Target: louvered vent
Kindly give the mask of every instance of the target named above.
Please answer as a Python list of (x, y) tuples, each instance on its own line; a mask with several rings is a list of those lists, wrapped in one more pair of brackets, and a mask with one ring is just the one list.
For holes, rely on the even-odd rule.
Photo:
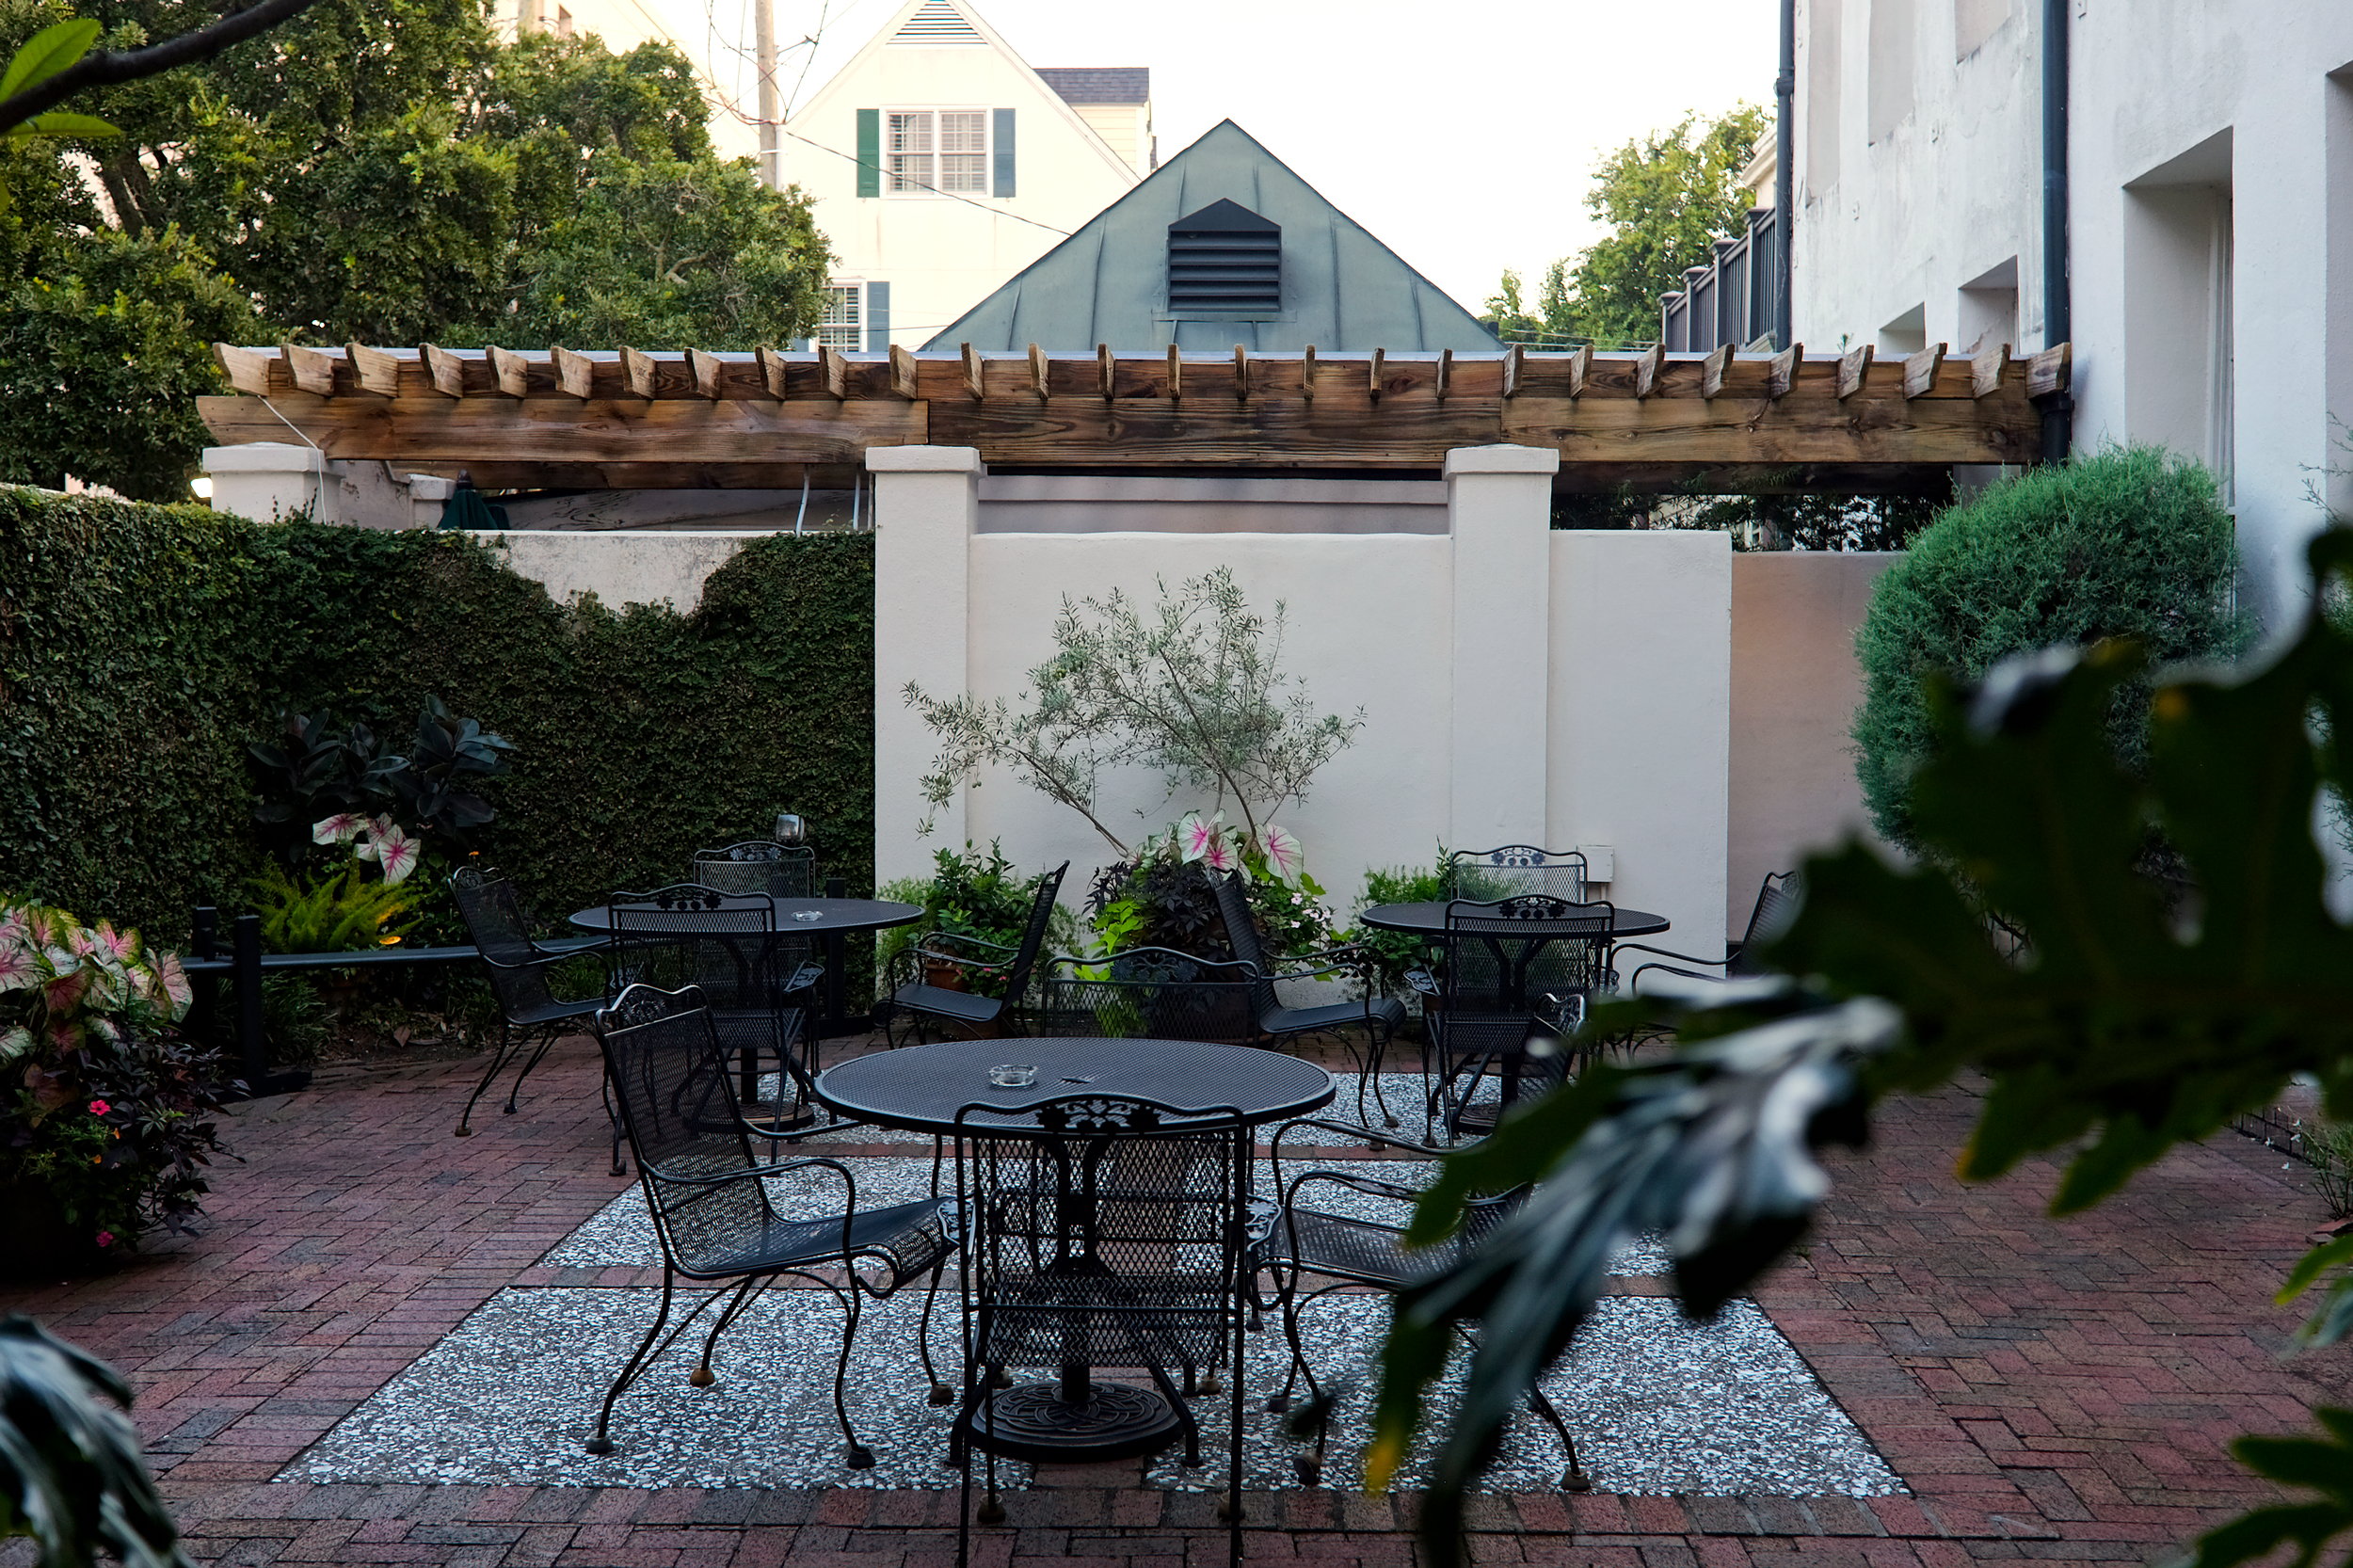
[(891, 38), (891, 43), (902, 45), (979, 45), (987, 41), (948, 0), (926, 0)]
[(1256, 316), (1281, 312), (1281, 227), (1225, 199), (1170, 224), (1168, 246), (1168, 307), (1171, 314)]

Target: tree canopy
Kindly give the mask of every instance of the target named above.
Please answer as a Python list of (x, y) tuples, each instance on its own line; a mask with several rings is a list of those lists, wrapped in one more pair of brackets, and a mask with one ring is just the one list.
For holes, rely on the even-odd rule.
[(1743, 103), (1712, 120), (1689, 114), (1671, 128), (1627, 142), (1599, 162), (1583, 204), (1609, 232), (1573, 260), (1558, 260), (1548, 266), (1532, 310), (1525, 301), (1523, 279), (1508, 268), (1487, 308), (1489, 325), (1504, 341), (1555, 348), (1591, 342), (1607, 347), (1656, 340), (1659, 296), (1681, 287), (1684, 269), (1708, 261), (1713, 240), (1740, 232), (1750, 200), (1737, 183), (1768, 122), (1763, 108)]
[[(34, 393), (49, 417), (0, 432), (0, 479), (56, 486), (69, 473), (141, 497), (179, 497), (203, 439), (190, 398), (219, 388), (207, 347), (213, 338), (469, 344), (746, 348), (799, 336), (817, 313), (830, 254), (801, 193), (762, 188), (748, 161), (716, 156), (690, 61), (664, 43), (612, 54), (594, 39), (495, 38), (482, 0), (323, 0), (304, 14), (205, 63), (77, 97), (75, 104), (120, 128), (120, 136), (15, 142), (0, 150), (0, 392)], [(85, 8), (114, 50), (185, 31), (211, 14), (181, 0), (104, 0)], [(69, 13), (60, 0), (0, 0), (0, 53)]]

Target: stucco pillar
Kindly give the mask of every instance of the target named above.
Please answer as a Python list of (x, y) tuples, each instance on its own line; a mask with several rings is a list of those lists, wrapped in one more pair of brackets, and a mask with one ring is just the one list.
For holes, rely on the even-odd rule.
[(202, 468), (214, 484), (210, 502), (215, 509), (265, 522), (308, 511), (325, 520), (329, 468), (324, 454), (312, 446), (276, 442), (257, 442), (204, 449)]
[(1545, 831), (1550, 588), (1548, 547), (1552, 480), (1561, 460), (1553, 450), (1507, 444), (1450, 450), (1445, 460), (1452, 560), (1452, 701), (1449, 848), (1483, 849), (1508, 842), (1542, 844)]
[(968, 592), (970, 541), (978, 522), (978, 482), (984, 471), (976, 448), (962, 446), (897, 446), (870, 448), (866, 461), (874, 477), (875, 583), (875, 863), (877, 882), (922, 874), (938, 846), (961, 847), (968, 834), (963, 792), (935, 813), (932, 836), (919, 839), (917, 826), (927, 811), (919, 784), (936, 757), (936, 742), (903, 693), (911, 680), (935, 698), (953, 698), (968, 690)]

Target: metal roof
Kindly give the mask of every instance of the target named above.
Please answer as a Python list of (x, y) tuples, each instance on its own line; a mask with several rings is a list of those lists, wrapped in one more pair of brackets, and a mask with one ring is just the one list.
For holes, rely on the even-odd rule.
[(1063, 99), (1071, 104), (1142, 104), (1149, 101), (1149, 69), (1142, 67), (1118, 67), (1114, 68), (1035, 68), (1035, 73)]
[[(1322, 351), (1497, 351), (1500, 343), (1476, 319), (1229, 120), (1208, 132), (1044, 256), (931, 339), (925, 347), (1017, 351), (1033, 343), (1049, 351), (1089, 351), (1098, 344), (1131, 352), (1175, 344), (1189, 350), (1222, 351), (1240, 344), (1260, 352), (1295, 352), (1311, 344)], [(1171, 315), (1167, 308), (1169, 226), (1223, 199), (1281, 227), (1282, 312), (1251, 319)]]

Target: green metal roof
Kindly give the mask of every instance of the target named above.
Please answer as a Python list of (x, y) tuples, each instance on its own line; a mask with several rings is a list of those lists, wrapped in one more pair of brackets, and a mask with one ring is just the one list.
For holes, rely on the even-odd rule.
[[(927, 350), (953, 349), (966, 342), (982, 351), (1017, 351), (1033, 343), (1054, 352), (1084, 352), (1102, 343), (1124, 352), (1157, 350), (1172, 343), (1186, 350), (1223, 351), (1240, 344), (1255, 351), (1295, 352), (1310, 344), (1321, 351), (1495, 351), (1502, 345), (1471, 315), (1230, 120), (1225, 120), (924, 344)], [(1281, 227), (1281, 310), (1276, 315), (1241, 317), (1171, 316), (1167, 307), (1169, 226), (1223, 200)]]

